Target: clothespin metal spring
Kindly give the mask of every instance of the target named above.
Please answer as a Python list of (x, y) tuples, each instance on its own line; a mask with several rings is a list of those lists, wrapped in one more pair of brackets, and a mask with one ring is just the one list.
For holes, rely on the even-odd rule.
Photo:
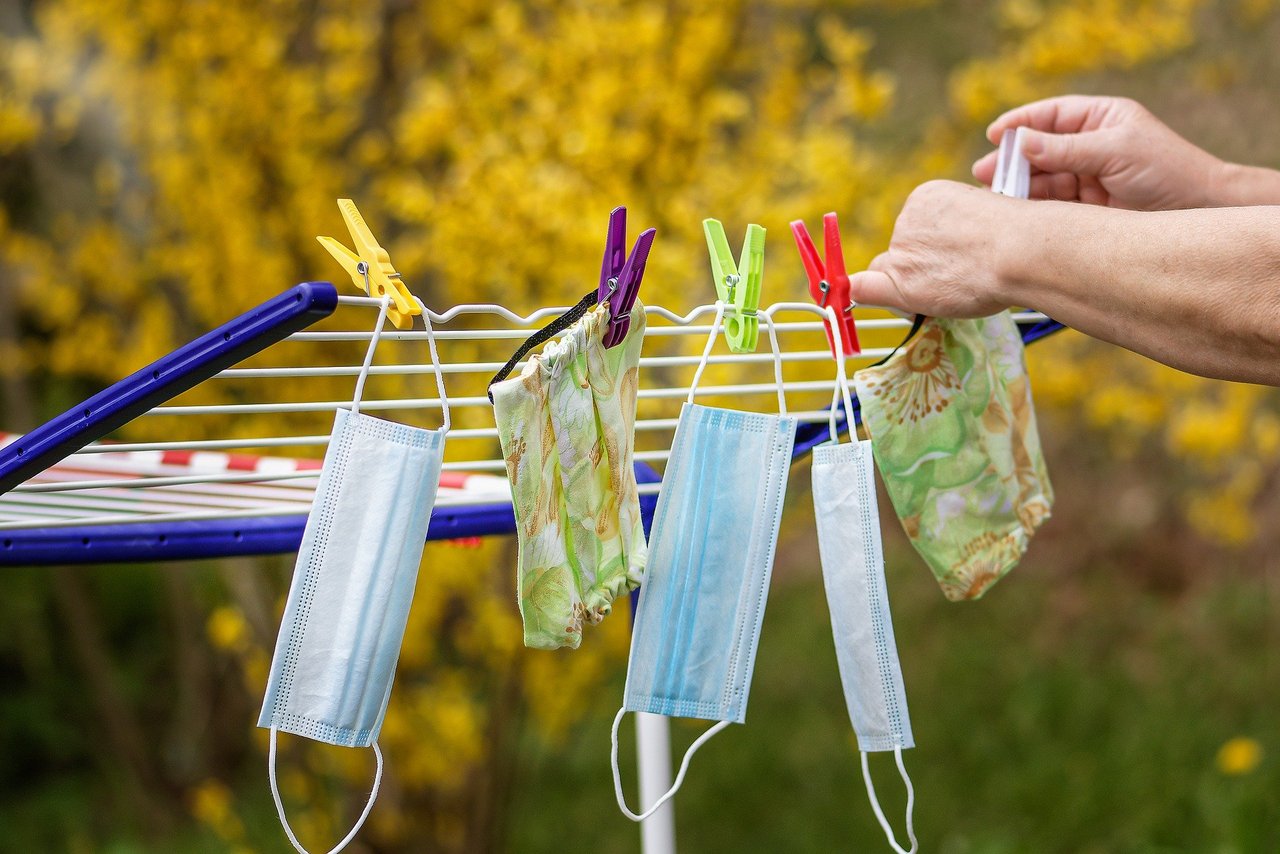
[(705, 235), (707, 240), (713, 277), (719, 300), (726, 305), (724, 320), (725, 337), (732, 353), (755, 353), (758, 341), (759, 323), (757, 315), (763, 280), (765, 229), (757, 224), (748, 225), (741, 254), (736, 261), (730, 249), (723, 226), (717, 219), (709, 218), (703, 221)]

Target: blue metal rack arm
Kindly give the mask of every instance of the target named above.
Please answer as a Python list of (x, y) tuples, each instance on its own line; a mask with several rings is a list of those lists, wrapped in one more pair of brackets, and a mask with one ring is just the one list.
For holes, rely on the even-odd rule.
[(223, 370), (331, 314), (337, 306), (337, 289), (328, 282), (301, 283), (174, 351), (98, 393), (0, 450), (0, 493), (4, 493), (90, 443)]
[(130, 563), (285, 553), (299, 548), (306, 515), (284, 516), (196, 520), (166, 522), (137, 522), (106, 525), (21, 529), (0, 531), (0, 566)]
[[(654, 494), (640, 496), (642, 521), (646, 540), (650, 539), (658, 495)], [(634, 465), (638, 484), (643, 484), (660, 482), (661, 477), (653, 467), (644, 462), (638, 462)], [(639, 597), (639, 587), (630, 592), (630, 612), (632, 620), (637, 612)]]
[[(278, 516), (175, 521), (133, 522), (119, 524), (0, 530), (0, 566), (123, 563), (196, 559), (241, 555), (264, 555), (297, 552), (308, 516), (301, 514)], [(478, 505), (437, 506), (432, 512), (426, 540), (445, 540), (515, 533), (516, 528), (514, 512), (510, 502)], [(647, 534), (658, 496), (645, 494), (640, 499)], [(636, 463), (637, 480), (641, 483), (658, 482), (658, 474), (645, 463)]]

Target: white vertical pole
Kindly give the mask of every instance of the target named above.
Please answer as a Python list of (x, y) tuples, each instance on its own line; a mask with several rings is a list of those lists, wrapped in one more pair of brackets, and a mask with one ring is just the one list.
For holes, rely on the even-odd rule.
[[(636, 726), (641, 812), (645, 810), (670, 788), (672, 780), (670, 750), (669, 719), (665, 716), (639, 712), (635, 714)], [(674, 800), (670, 800), (641, 824), (642, 854), (675, 854)]]

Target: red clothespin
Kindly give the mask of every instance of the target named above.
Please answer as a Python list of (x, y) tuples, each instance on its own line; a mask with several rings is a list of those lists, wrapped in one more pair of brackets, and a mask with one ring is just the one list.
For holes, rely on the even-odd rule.
[(598, 302), (609, 304), (610, 315), (603, 341), (606, 348), (611, 348), (622, 342), (629, 329), (631, 311), (636, 299), (656, 230), (652, 227), (641, 233), (628, 257), (626, 253), (626, 207), (620, 205), (611, 212), (598, 292)]
[[(818, 254), (803, 220), (792, 221), (791, 226), (808, 279), (811, 296), (822, 307), (833, 306), (839, 322), (844, 355), (849, 356), (861, 353), (854, 320), (849, 277), (845, 268), (836, 213), (832, 212), (824, 215), (824, 231), (826, 255), (826, 265)], [(833, 356), (836, 356), (834, 338), (829, 321), (824, 321)]]

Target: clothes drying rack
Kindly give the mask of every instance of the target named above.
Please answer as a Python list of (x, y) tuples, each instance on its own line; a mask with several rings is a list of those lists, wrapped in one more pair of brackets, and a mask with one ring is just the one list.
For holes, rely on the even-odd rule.
[[(350, 395), (334, 394), (335, 381), (355, 383), (381, 300), (341, 295), (326, 281), (299, 284), (125, 378), (25, 435), (0, 435), (0, 566), (159, 561), (292, 552), (299, 546), (335, 409), (350, 406)], [(439, 494), (426, 537), (430, 540), (509, 534), (516, 530), (508, 483), (486, 391), (488, 380), (523, 339), (567, 309), (549, 306), (523, 315), (499, 305), (476, 304), (429, 312), (453, 417)], [(823, 323), (831, 311), (810, 303), (782, 302), (760, 309), (760, 345), (756, 353), (729, 353), (721, 336), (696, 395), (700, 403), (773, 411), (779, 380), (790, 411), (799, 420), (795, 459), (827, 439), (835, 370)], [(635, 461), (647, 531), (679, 412), (715, 312), (715, 305), (700, 305), (685, 313), (646, 304), (647, 331), (641, 363)], [(360, 407), (368, 413), (424, 426), (438, 426), (440, 411), (425, 329), (384, 328)], [(669, 786), (671, 771), (666, 718), (637, 715), (637, 760), (643, 804), (651, 803)], [(857, 310), (857, 326), (865, 347), (851, 368), (886, 357), (910, 327), (910, 321)], [(670, 803), (641, 825), (645, 854), (674, 852), (674, 817)], [(1025, 311), (1014, 315), (1028, 344), (1062, 327), (1041, 314)], [(766, 336), (771, 326), (781, 345), (783, 374), (776, 378)], [(835, 419), (841, 432), (849, 426), (842, 407)]]

